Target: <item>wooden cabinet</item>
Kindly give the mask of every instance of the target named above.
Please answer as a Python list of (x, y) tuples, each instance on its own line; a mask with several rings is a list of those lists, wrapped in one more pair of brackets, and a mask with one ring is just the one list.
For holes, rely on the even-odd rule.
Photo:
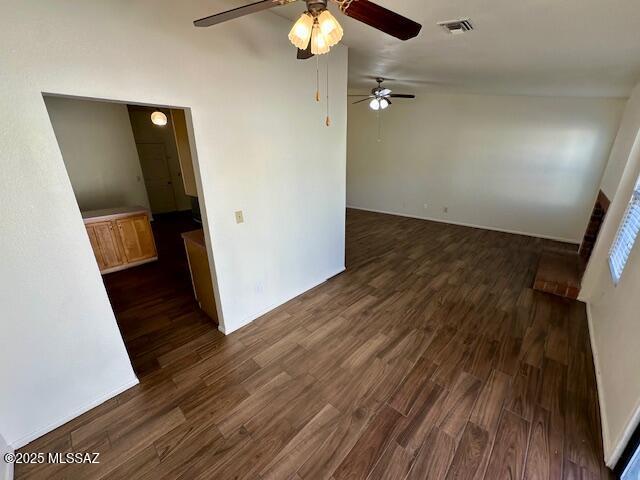
[(112, 209), (83, 212), (85, 225), (100, 271), (104, 274), (143, 264), (157, 259), (157, 252), (148, 213), (143, 207), (128, 207), (119, 209)]
[(103, 221), (85, 225), (100, 270), (105, 270), (119, 266), (124, 263), (122, 253), (119, 244), (118, 233), (114, 227), (113, 221)]
[(217, 311), (213, 287), (210, 267), (209, 265), (203, 230), (197, 230), (188, 232), (182, 234), (187, 255), (194, 293), (200, 308), (213, 320), (218, 323)]
[(147, 259), (152, 258), (157, 256), (154, 240), (148, 217), (144, 215), (135, 216), (119, 219), (115, 221), (119, 232), (125, 257), (128, 263), (132, 263)]
[(184, 109), (173, 109), (170, 111), (171, 115), (172, 123), (181, 171), (185, 194), (192, 197), (198, 197), (192, 156), (185, 113)]

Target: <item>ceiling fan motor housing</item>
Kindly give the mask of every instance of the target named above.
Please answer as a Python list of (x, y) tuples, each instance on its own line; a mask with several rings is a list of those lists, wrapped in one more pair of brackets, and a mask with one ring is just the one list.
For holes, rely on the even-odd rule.
[(312, 15), (316, 16), (323, 11), (327, 9), (327, 0), (306, 0), (307, 9)]
[(381, 85), (384, 80), (383, 78), (379, 77), (375, 79), (378, 84), (378, 86), (372, 89), (371, 92), (374, 96), (378, 97), (379, 95), (384, 89)]

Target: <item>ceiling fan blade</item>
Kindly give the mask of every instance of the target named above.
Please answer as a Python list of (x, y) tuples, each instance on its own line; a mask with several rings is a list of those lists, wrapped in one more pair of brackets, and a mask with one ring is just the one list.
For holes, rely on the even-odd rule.
[(387, 96), (391, 94), (393, 92), (389, 89), (387, 88), (383, 88), (379, 93), (380, 96)]
[(388, 96), (392, 98), (408, 98), (412, 99), (416, 98), (416, 96), (412, 94), (392, 94)]
[(305, 60), (313, 57), (314, 56), (311, 52), (306, 50), (298, 49), (297, 52), (297, 59), (300, 60)]
[(353, 0), (350, 2), (339, 2), (341, 11), (346, 15), (397, 38), (403, 40), (407, 40), (418, 35), (422, 26), (416, 22), (367, 0)]
[(300, 60), (305, 60), (310, 58), (314, 56), (315, 55), (311, 53), (311, 42), (310, 40), (308, 45), (306, 49), (297, 49), (297, 59)]
[(362, 99), (352, 103), (352, 104), (356, 104), (361, 103), (367, 101), (371, 98), (376, 98), (373, 96), (369, 96), (369, 97)]
[(364, 97), (371, 98), (372, 96), (373, 95), (363, 94), (348, 94), (348, 97)]
[(206, 27), (214, 25), (250, 14), (258, 12), (289, 3), (297, 0), (262, 0), (243, 6), (223, 12), (196, 20), (193, 22), (196, 27)]

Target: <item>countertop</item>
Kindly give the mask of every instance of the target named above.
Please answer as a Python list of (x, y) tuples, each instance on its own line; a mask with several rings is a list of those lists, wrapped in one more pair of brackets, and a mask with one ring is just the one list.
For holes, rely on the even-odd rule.
[(181, 236), (185, 241), (189, 241), (203, 248), (207, 248), (206, 247), (203, 228), (198, 230), (196, 230), (182, 233)]
[(139, 206), (131, 206), (127, 207), (119, 207), (95, 210), (85, 211), (82, 212), (82, 217), (85, 221), (95, 221), (119, 218), (133, 215), (134, 214), (144, 214), (149, 215), (149, 211), (145, 207)]

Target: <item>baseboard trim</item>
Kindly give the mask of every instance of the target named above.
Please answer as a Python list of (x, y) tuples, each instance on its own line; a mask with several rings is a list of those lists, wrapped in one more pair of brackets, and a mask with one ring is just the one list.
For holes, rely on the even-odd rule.
[(609, 468), (613, 469), (620, 459), (640, 422), (640, 401), (636, 406), (632, 414), (626, 423), (626, 428), (620, 437), (616, 439), (615, 446), (608, 457), (605, 453), (605, 462)]
[(285, 303), (322, 284), (337, 275), (338, 275), (346, 270), (344, 266), (339, 269), (322, 280), (314, 283), (311, 285), (299, 290), (292, 295), (287, 296), (284, 300), (275, 303), (260, 312), (249, 317), (243, 320), (237, 325), (230, 329), (225, 328), (221, 325), (218, 326), (218, 330), (224, 334), (228, 335), (240, 329)]
[(606, 414), (606, 403), (605, 399), (601, 373), (599, 366), (599, 356), (594, 337), (593, 318), (591, 312), (591, 307), (589, 303), (585, 301), (588, 323), (588, 327), (596, 377), (596, 382), (598, 394), (604, 451), (604, 457), (605, 463), (609, 468), (613, 470), (623, 453), (635, 430), (640, 423), (640, 403), (636, 406), (634, 411), (626, 423), (627, 425), (622, 435), (617, 438), (612, 445), (609, 436), (608, 420)]
[(581, 243), (574, 239), (569, 239), (561, 237), (550, 236), (514, 230), (504, 229), (467, 223), (453, 221), (424, 216), (412, 215), (398, 212), (381, 210), (347, 205), (346, 208), (351, 209), (398, 216), (417, 219), (466, 227), (485, 230), (494, 231), (498, 232), (539, 238), (577, 245)]
[(120, 387), (80, 408), (73, 413), (60, 419), (44, 428), (38, 430), (21, 438), (9, 443), (9, 447), (15, 450), (21, 448), (36, 439), (50, 432), (105, 402), (139, 383), (139, 379), (135, 376), (134, 378)]
[(600, 411), (601, 427), (604, 454), (605, 458), (605, 463), (609, 468), (613, 468), (613, 465), (617, 459), (612, 462), (612, 456), (609, 451), (610, 447), (608, 421), (606, 416), (605, 399), (602, 383), (601, 371), (599, 367), (599, 357), (594, 335), (593, 319), (592, 319), (590, 303), (586, 302), (585, 301), (589, 335), (596, 378), (596, 385), (598, 393), (598, 398)]

